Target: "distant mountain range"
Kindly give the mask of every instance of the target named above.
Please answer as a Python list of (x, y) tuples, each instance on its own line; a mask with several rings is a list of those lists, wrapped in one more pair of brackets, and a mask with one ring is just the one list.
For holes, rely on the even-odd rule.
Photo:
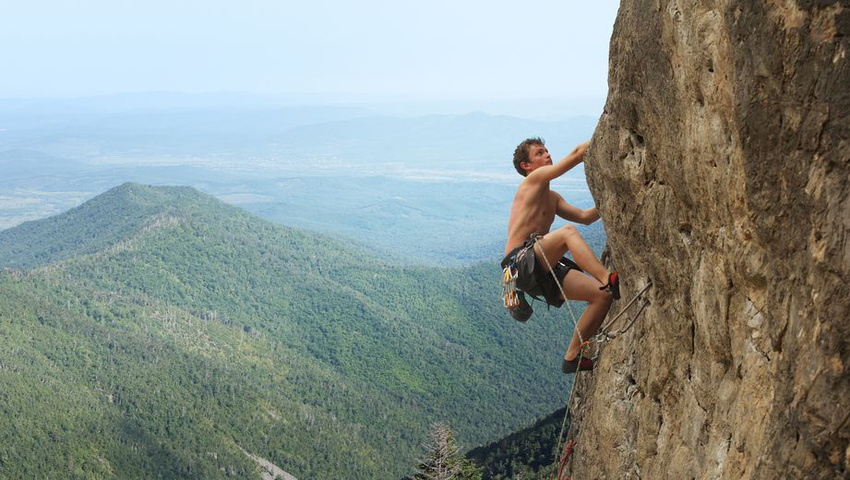
[(247, 453), (267, 460), (298, 478), (400, 478), (411, 471), (431, 422), (447, 421), (467, 446), (491, 441), (559, 407), (567, 383), (558, 369), (567, 334), (562, 312), (537, 307), (540, 314), (524, 326), (510, 321), (499, 304), (498, 269), (494, 262), (453, 269), (401, 266), (370, 251), (327, 236), (272, 224), (187, 187), (152, 187), (125, 183), (61, 215), (0, 231), (0, 381), (0, 475), (12, 478), (259, 478), (259, 465)]
[[(520, 179), (511, 162), (515, 145), (528, 136), (542, 135), (557, 158), (591, 135), (596, 119), (589, 117), (544, 121), (481, 113), (393, 117), (351, 107), (296, 107), (263, 110), (235, 109), (206, 110), (188, 100), (186, 109), (139, 108), (126, 111), (102, 111), (94, 106), (75, 115), (25, 115), (29, 110), (0, 113), (0, 169), (0, 229), (61, 213), (126, 180), (148, 184), (193, 186), (272, 221), (360, 240), (365, 245), (402, 256), (409, 262), (439, 266), (459, 266), (498, 258), (503, 251), (509, 205)], [(584, 178), (582, 164), (552, 184), (567, 200), (585, 208), (593, 203)], [(586, 235), (603, 237), (601, 226), (595, 225), (586, 230)]]

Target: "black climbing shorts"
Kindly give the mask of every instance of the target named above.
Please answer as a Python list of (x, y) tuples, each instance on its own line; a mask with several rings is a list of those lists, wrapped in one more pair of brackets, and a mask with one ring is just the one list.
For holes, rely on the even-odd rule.
[[(533, 247), (534, 241), (529, 239), (506, 255), (502, 262), (502, 269), (514, 263), (517, 270), (516, 288), (536, 298), (545, 300), (547, 304), (558, 308), (565, 302), (561, 297), (559, 287), (543, 261), (537, 257)], [(580, 267), (567, 257), (564, 257), (552, 267), (561, 286), (569, 270), (574, 269), (582, 271)]]

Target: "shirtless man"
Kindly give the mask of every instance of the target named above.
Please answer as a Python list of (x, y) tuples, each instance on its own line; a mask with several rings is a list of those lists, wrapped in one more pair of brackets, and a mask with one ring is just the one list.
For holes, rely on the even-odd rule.
[[(516, 149), (514, 155), (514, 167), (525, 178), (518, 188), (511, 211), (503, 267), (513, 266), (517, 271), (516, 289), (536, 297), (541, 295), (549, 305), (560, 307), (565, 301), (542, 254), (555, 272), (568, 299), (588, 302), (587, 308), (579, 320), (578, 327), (585, 341), (597, 332), (610, 307), (613, 298), (619, 298), (619, 284), (616, 273), (609, 273), (573, 226), (569, 224), (550, 232), (555, 215), (570, 221), (587, 225), (600, 218), (596, 207), (583, 210), (569, 204), (557, 193), (550, 190), (550, 182), (564, 174), (583, 160), (589, 142), (582, 143), (563, 159), (554, 164), (542, 139), (532, 137), (522, 142)], [(593, 369), (590, 359), (583, 358), (579, 366), (580, 340), (575, 332), (565, 354), (561, 369), (566, 373)], [(512, 310), (513, 317), (523, 321), (530, 315), (530, 307), (524, 317)], [(530, 238), (534, 234), (543, 236), (536, 244)], [(571, 252), (575, 263), (564, 257), (567, 251)]]

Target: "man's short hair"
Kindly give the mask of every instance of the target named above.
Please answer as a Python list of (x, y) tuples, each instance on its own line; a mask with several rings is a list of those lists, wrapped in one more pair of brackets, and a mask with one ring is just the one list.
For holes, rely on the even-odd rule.
[(529, 160), (529, 150), (531, 146), (536, 145), (545, 146), (545, 141), (539, 137), (532, 137), (525, 140), (516, 147), (513, 157), (513, 163), (518, 173), (525, 177), (528, 173), (521, 167), (521, 163), (528, 162)]

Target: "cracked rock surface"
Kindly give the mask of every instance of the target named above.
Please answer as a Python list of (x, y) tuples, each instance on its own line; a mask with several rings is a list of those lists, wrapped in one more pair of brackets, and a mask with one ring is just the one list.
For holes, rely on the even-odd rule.
[(629, 332), (606, 345), (594, 375), (582, 376), (573, 405), (577, 446), (572, 473), (573, 479), (711, 479), (850, 478), (850, 140), (850, 1), (759, 0), (753, 1), (637, 0), (621, 4), (611, 42), (608, 99), (585, 161), (588, 181), (607, 230), (612, 261), (620, 269), (624, 301), (651, 280), (650, 305)]

